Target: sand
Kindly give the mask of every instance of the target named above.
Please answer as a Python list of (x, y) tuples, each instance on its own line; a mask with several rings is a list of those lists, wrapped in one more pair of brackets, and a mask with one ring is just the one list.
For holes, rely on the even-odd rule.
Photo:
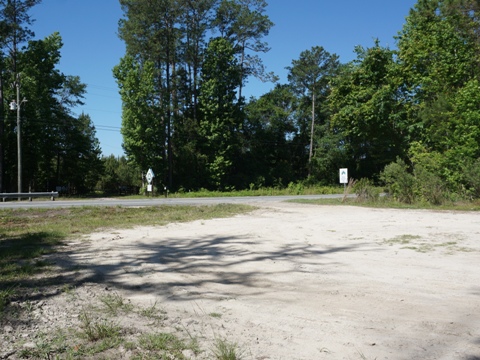
[(206, 349), (216, 337), (237, 343), (246, 359), (480, 359), (480, 213), (441, 211), (376, 209), (347, 206), (317, 206), (279, 203), (254, 203), (260, 208), (251, 213), (230, 218), (170, 224), (162, 227), (142, 227), (129, 230), (115, 230), (91, 234), (86, 241), (72, 245), (68, 261), (89, 270), (99, 282), (113, 288), (134, 303), (142, 305), (157, 304), (188, 333), (198, 338)]

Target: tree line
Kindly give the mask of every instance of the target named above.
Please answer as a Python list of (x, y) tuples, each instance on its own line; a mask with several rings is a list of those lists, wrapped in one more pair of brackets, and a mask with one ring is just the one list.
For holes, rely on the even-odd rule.
[[(0, 192), (53, 191), (58, 187), (74, 193), (86, 192), (95, 187), (102, 170), (101, 151), (92, 121), (86, 113), (75, 117), (71, 109), (81, 103), (87, 89), (78, 76), (62, 74), (57, 68), (61, 57), (62, 40), (59, 33), (54, 33), (42, 40), (34, 40), (34, 33), (30, 28), (33, 22), (29, 15), (29, 10), (34, 6), (39, 4), (41, 0), (0, 0)], [(21, 111), (11, 111), (19, 107)]]
[[(411, 199), (415, 196), (434, 202), (444, 196), (480, 197), (480, 191), (480, 76), (479, 2), (475, 0), (418, 0), (396, 37), (396, 48), (392, 49), (374, 41), (371, 47), (356, 47), (354, 61), (342, 63), (339, 57), (318, 45), (304, 51), (289, 64), (287, 82), (283, 84), (263, 66), (261, 55), (270, 49), (264, 39), (274, 25), (268, 17), (265, 0), (119, 0), (123, 11), (117, 32), (126, 45), (126, 54), (113, 70), (122, 101), (122, 126), (124, 158), (101, 157), (93, 126), (88, 116), (72, 117), (71, 108), (82, 99), (85, 89), (78, 78), (63, 75), (54, 69), (62, 42), (58, 33), (41, 41), (31, 41), (20, 51), (12, 41), (19, 41), (20, 26), (11, 34), (13, 27), (2, 26), (2, 83), (12, 83), (21, 73), (22, 89), (30, 97), (37, 96), (45, 106), (41, 111), (24, 105), (26, 130), (44, 131), (47, 141), (36, 139), (38, 146), (33, 154), (25, 156), (32, 165), (24, 177), (31, 184), (67, 183), (69, 163), (76, 168), (85, 189), (99, 184), (104, 189), (115, 189), (121, 186), (140, 186), (143, 174), (152, 167), (158, 184), (174, 190), (221, 190), (286, 186), (291, 183), (332, 185), (338, 183), (338, 169), (347, 167), (352, 177), (386, 185), (401, 199)], [(14, 184), (15, 123), (11, 112), (1, 108), (4, 184)], [(245, 99), (243, 90), (251, 76), (276, 83), (272, 90), (258, 98)], [(28, 66), (41, 56), (50, 59), (44, 70)], [(40, 1), (0, 0), (5, 10), (9, 4), (34, 5)], [(83, 135), (84, 145), (75, 143), (81, 136), (68, 136), (76, 131)], [(87, 149), (85, 157), (76, 151), (83, 146)], [(25, 11), (21, 25), (30, 23)], [(26, 31), (22, 42), (33, 34)], [(38, 74), (23, 75), (35, 70)]]

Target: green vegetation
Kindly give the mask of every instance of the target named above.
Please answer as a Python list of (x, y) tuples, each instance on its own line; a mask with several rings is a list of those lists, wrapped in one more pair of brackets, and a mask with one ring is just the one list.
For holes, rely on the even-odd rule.
[[(34, 346), (21, 349), (18, 353), (19, 358), (35, 358), (48, 359), (53, 358), (78, 359), (95, 356), (102, 358), (110, 358), (113, 354), (117, 354), (120, 347), (130, 351), (131, 359), (186, 359), (182, 351), (188, 350), (195, 354), (201, 352), (195, 339), (188, 338), (182, 339), (171, 333), (156, 332), (157, 324), (150, 325), (151, 330), (136, 337), (131, 335), (131, 329), (118, 325), (119, 316), (109, 313), (107, 318), (103, 317), (103, 311), (107, 308), (91, 306), (87, 309), (83, 309), (79, 318), (80, 322), (77, 328), (72, 326), (66, 329), (59, 329), (52, 334), (41, 333), (37, 335)], [(141, 312), (132, 306), (132, 311)]]
[(467, 211), (480, 211), (480, 200), (472, 201), (466, 201), (446, 202), (440, 205), (433, 205), (429, 203), (422, 202), (408, 203), (403, 203), (396, 200), (389, 196), (381, 196), (375, 200), (362, 200), (355, 195), (352, 197), (341, 200), (343, 199), (299, 199), (287, 200), (290, 202), (317, 205), (336, 205), (340, 206), (343, 205), (367, 207), (378, 208), (414, 209), (446, 210)]
[(239, 349), (238, 344), (229, 342), (223, 339), (217, 339), (215, 343), (214, 349), (212, 350), (214, 357), (214, 359), (219, 360), (241, 360), (243, 357), (243, 353)]
[[(251, 75), (263, 80), (279, 80), (265, 70), (260, 55), (270, 49), (264, 39), (274, 25), (267, 14), (268, 5), (266, 0), (224, 0), (144, 2), (120, 0), (123, 13), (117, 34), (125, 43), (126, 53), (113, 71), (122, 99), (122, 131), (125, 157), (101, 156), (93, 122), (87, 114), (72, 117), (72, 108), (81, 102), (87, 86), (77, 77), (66, 75), (57, 70), (63, 45), (60, 33), (55, 33), (42, 40), (33, 39), (33, 22), (28, 15), (33, 6), (41, 6), (40, 0), (18, 0), (0, 4), (0, 19), (5, 25), (0, 31), (1, 84), (21, 84), (22, 95), (37, 105), (23, 108), (24, 170), (22, 183), (31, 185), (33, 191), (51, 191), (59, 187), (64, 194), (75, 196), (96, 192), (108, 195), (145, 194), (145, 173), (151, 166), (155, 174), (156, 194), (162, 195), (166, 188), (171, 193), (253, 191), (268, 193), (270, 189), (300, 194), (310, 186), (335, 186), (338, 182), (338, 168), (348, 168), (351, 177), (362, 182), (362, 197), (374, 198), (370, 185), (386, 187), (389, 194), (399, 202), (441, 204), (480, 198), (480, 72), (479, 9), (477, 0), (419, 0), (407, 15), (393, 50), (374, 39), (371, 47), (355, 47), (356, 59), (342, 64), (339, 57), (320, 46), (301, 51), (298, 59), (291, 60), (286, 84), (277, 83), (272, 90), (258, 98), (245, 99), (241, 93)], [(0, 118), (0, 192), (16, 191), (16, 146), (14, 113), (3, 106)], [(0, 103), (15, 97), (15, 86), (4, 86)]]

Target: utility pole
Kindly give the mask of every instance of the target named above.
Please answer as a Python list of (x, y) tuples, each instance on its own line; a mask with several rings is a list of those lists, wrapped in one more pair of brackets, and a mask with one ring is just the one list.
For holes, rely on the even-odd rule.
[[(21, 134), (21, 104), (27, 101), (26, 99), (20, 100), (20, 77), (18, 73), (15, 85), (16, 87), (16, 102), (15, 100), (10, 103), (10, 110), (17, 110), (17, 175), (18, 193), (22, 193), (22, 157)], [(21, 199), (19, 196), (19, 202)]]

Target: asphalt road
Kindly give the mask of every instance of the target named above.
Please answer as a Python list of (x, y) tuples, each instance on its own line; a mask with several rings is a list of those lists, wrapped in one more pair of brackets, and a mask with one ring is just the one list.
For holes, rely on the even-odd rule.
[(17, 202), (19, 201), (0, 202), (0, 209), (39, 208), (53, 208), (87, 206), (114, 206), (131, 207), (148, 206), (171, 205), (210, 205), (224, 203), (246, 204), (272, 202), (279, 202), (294, 199), (303, 199), (340, 198), (344, 195), (338, 194), (332, 195), (310, 195), (288, 196), (265, 196), (243, 197), (226, 197), (204, 198), (160, 198), (138, 199), (107, 198), (84, 200), (70, 200), (58, 199), (54, 201), (42, 200), (25, 201)]

